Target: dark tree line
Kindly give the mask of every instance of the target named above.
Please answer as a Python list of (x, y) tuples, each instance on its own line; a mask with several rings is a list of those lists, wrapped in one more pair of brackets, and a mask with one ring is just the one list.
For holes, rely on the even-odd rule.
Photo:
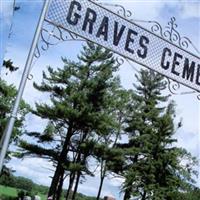
[[(28, 196), (32, 197), (36, 195), (45, 195), (48, 193), (49, 187), (37, 184), (27, 178), (14, 176), (15, 175), (10, 174), (9, 177), (6, 175), (2, 175), (0, 178), (0, 185), (2, 185), (6, 188), (9, 187), (17, 189), (18, 197), (13, 197), (12, 195), (14, 194), (6, 195), (1, 195), (2, 190), (1, 192), (0, 190), (0, 198), (2, 198), (2, 200), (17, 200), (21, 197), (22, 199), (24, 196)], [(95, 200), (95, 197), (91, 197), (78, 193), (76, 199), (79, 200)], [(67, 191), (65, 189), (63, 192), (63, 196), (65, 196)]]

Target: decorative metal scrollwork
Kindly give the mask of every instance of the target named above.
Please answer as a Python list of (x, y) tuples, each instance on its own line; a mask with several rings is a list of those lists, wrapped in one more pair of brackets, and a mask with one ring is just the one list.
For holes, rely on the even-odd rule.
[(179, 83), (170, 79), (167, 79), (168, 84), (168, 88), (171, 93), (172, 94), (177, 95), (178, 93), (177, 92), (180, 88), (181, 87)]
[(50, 47), (51, 46), (56, 45), (62, 42), (67, 41), (86, 41), (80, 38), (76, 35), (66, 30), (64, 30), (60, 27), (53, 24), (47, 21), (45, 21), (45, 22), (42, 29), (41, 34), (40, 42), (38, 43), (35, 54), (35, 57), (38, 58), (41, 56), (41, 51), (47, 51)]
[[(168, 88), (171, 94), (176, 95), (188, 95), (197, 94), (197, 91), (192, 91), (194, 90), (179, 92), (179, 91), (181, 87), (181, 84), (173, 80), (167, 78), (167, 82)], [(198, 93), (197, 98), (200, 102), (200, 94), (199, 95)]]
[(116, 59), (116, 63), (117, 61), (118, 65), (123, 65), (125, 62), (124, 58), (120, 56), (117, 56)]
[(116, 4), (102, 3), (98, 3), (101, 5), (105, 7), (110, 7), (114, 8), (113, 11), (114, 12), (123, 17), (127, 19), (131, 17), (132, 17), (133, 13), (129, 10), (126, 10), (123, 6)]
[(189, 49), (187, 48), (192, 47), (199, 55), (200, 53), (200, 52), (191, 41), (189, 38), (185, 37), (181, 37), (177, 29), (178, 27), (178, 26), (176, 22), (176, 18), (174, 17), (172, 17), (165, 27), (165, 29), (163, 29), (161, 25), (158, 22), (154, 21), (148, 21), (148, 23), (153, 24), (151, 27), (151, 31), (156, 34), (160, 35), (162, 38), (166, 39), (172, 43), (173, 43), (184, 49)]
[(109, 8), (109, 7), (113, 8), (113, 12), (114, 12), (123, 17), (127, 19), (132, 17), (133, 13), (129, 10), (125, 9), (126, 8), (121, 5), (117, 4), (104, 3), (106, 2), (101, 3), (99, 0), (92, 0), (93, 2), (97, 2), (98, 4), (103, 6), (104, 7)]

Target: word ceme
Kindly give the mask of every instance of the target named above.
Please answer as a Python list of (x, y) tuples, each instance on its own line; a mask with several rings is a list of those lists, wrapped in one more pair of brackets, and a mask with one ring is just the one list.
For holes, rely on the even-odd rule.
[(188, 80), (192, 83), (194, 83), (200, 86), (200, 64), (197, 63), (193, 61), (190, 61), (189, 58), (185, 57), (177, 52), (173, 53), (171, 52), (173, 51), (168, 48), (164, 48), (161, 60), (161, 67), (166, 70), (170, 70), (170, 72), (177, 76), (181, 77), (184, 79)]

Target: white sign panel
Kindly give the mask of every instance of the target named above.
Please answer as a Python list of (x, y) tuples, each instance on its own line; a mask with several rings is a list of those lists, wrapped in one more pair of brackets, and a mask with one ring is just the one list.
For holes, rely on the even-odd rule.
[(131, 22), (91, 1), (87, 0), (53, 0), (46, 18), (48, 21), (80, 36), (88, 40), (98, 44), (115, 52), (137, 63), (156, 71), (165, 76), (183, 84), (200, 92), (200, 58), (186, 51), (140, 26), (132, 22)]

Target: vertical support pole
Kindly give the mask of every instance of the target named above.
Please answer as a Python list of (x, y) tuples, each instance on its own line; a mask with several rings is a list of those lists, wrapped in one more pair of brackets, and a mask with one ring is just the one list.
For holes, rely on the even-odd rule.
[(37, 46), (38, 41), (40, 37), (40, 35), (45, 17), (48, 10), (49, 5), (51, 0), (44, 0), (43, 8), (41, 12), (41, 13), (37, 26), (34, 36), (29, 53), (27, 59), (23, 73), (19, 87), (17, 95), (13, 108), (10, 118), (8, 122), (5, 130), (2, 137), (2, 141), (0, 143), (2, 146), (0, 154), (0, 173), (1, 173), (4, 161), (9, 144), (9, 143), (12, 133), (14, 125), (16, 119), (19, 106), (24, 90), (29, 73), (30, 73), (32, 61), (33, 61), (35, 50)]

